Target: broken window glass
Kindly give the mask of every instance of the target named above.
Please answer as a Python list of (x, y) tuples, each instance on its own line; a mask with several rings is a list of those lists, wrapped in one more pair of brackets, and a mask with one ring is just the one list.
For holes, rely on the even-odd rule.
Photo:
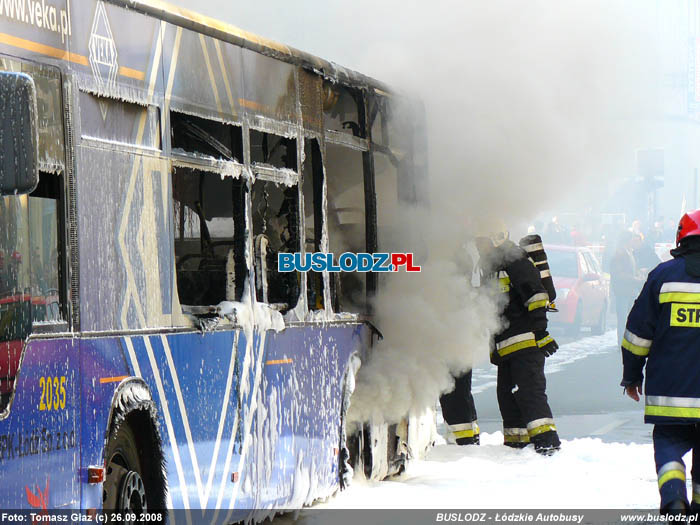
[[(345, 252), (358, 253), (366, 251), (365, 214), (365, 200), (362, 152), (332, 144), (326, 145), (327, 210), (327, 220), (330, 249), (337, 264), (339, 255)], [(334, 309), (338, 311), (360, 313), (365, 312), (366, 298), (365, 274), (356, 272), (331, 273), (334, 295)]]
[(288, 187), (259, 179), (253, 185), (252, 198), (253, 240), (254, 240), (256, 297), (258, 301), (276, 305), (279, 310), (284, 312), (294, 307), (298, 301), (300, 277), (298, 272), (278, 272), (278, 253), (295, 253), (300, 251), (298, 216), (298, 186)]
[(250, 131), (250, 154), (252, 163), (264, 164), (283, 169), (285, 168), (297, 171), (297, 146), (296, 139), (285, 137), (252, 129)]
[[(321, 245), (323, 218), (323, 170), (321, 153), (318, 141), (314, 139), (307, 139), (305, 146), (305, 156), (303, 168), (303, 187), (305, 222), (305, 252), (321, 252)], [(320, 310), (324, 308), (323, 297), (323, 273), (311, 271), (307, 273), (307, 302), (310, 310)]]
[(243, 162), (242, 128), (238, 126), (174, 111), (170, 111), (171, 135), (171, 145), (173, 152), (178, 153), (190, 154), (224, 160)]
[(173, 171), (173, 182), (175, 249), (177, 284), (180, 303), (186, 305), (215, 305), (224, 300), (241, 301), (247, 274), (245, 259), (245, 183), (241, 180), (195, 169), (178, 168)]
[(323, 90), (322, 94), (323, 98), (324, 124), (326, 129), (350, 134), (356, 137), (365, 138), (366, 134), (360, 123), (360, 118), (359, 105), (362, 99), (359, 92), (343, 86), (326, 81), (323, 86)]

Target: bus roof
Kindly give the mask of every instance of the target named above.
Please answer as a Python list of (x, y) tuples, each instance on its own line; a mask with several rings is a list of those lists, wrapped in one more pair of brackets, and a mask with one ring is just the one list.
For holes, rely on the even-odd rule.
[(374, 88), (386, 92), (393, 91), (382, 82), (300, 50), (254, 34), (227, 23), (160, 0), (105, 0), (110, 3), (133, 10), (180, 27), (187, 29), (290, 63), (312, 70), (332, 80), (353, 86)]

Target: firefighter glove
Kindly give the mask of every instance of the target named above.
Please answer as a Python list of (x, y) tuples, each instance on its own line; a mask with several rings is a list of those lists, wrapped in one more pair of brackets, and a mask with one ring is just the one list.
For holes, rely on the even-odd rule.
[(538, 347), (540, 348), (546, 357), (548, 357), (555, 353), (559, 347), (554, 338), (545, 330), (535, 332), (535, 336)]

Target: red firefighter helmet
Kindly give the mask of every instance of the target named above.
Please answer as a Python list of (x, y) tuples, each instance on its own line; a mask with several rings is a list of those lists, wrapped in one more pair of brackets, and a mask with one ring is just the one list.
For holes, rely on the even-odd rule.
[(700, 235), (700, 210), (694, 210), (683, 215), (679, 222), (676, 238), (676, 246), (678, 246), (682, 240), (688, 237)]

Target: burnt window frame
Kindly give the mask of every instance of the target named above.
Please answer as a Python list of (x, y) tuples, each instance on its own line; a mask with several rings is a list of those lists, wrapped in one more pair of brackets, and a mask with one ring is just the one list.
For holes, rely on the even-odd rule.
[[(326, 128), (324, 119), (324, 142), (323, 155), (324, 184), (328, 192), (327, 179), (328, 164), (327, 166), (326, 144), (332, 144), (362, 152), (365, 228), (365, 252), (374, 254), (377, 250), (377, 206), (375, 188), (372, 131), (367, 118), (369, 114), (369, 96), (366, 90), (351, 86), (342, 86), (354, 93), (358, 102), (359, 136), (354, 136)], [(370, 318), (373, 314), (372, 302), (377, 290), (377, 275), (371, 271), (364, 274), (365, 280), (365, 302), (362, 312), (358, 314), (361, 318), (366, 316)], [(329, 275), (329, 281), (330, 297), (332, 308), (335, 313), (343, 313), (340, 307), (337, 289), (337, 275)], [(324, 213), (325, 231), (330, 243), (330, 234), (328, 230), (327, 217)]]
[[(164, 148), (170, 161), (170, 199), (172, 232), (170, 236), (172, 255), (172, 267), (174, 288), (173, 293), (177, 293), (178, 304), (184, 314), (207, 317), (212, 315), (210, 307), (216, 305), (191, 305), (184, 302), (181, 297), (177, 281), (177, 264), (176, 245), (179, 233), (176, 222), (175, 197), (173, 193), (173, 172), (178, 169), (188, 169), (199, 173), (200, 177), (229, 177), (232, 170), (236, 175), (232, 178), (239, 184), (242, 195), (240, 201), (242, 209), (236, 211), (232, 198), (232, 208), (233, 230), (230, 238), (233, 246), (237, 246), (236, 242), (240, 243), (241, 254), (234, 253), (236, 270), (245, 269), (245, 278), (235, 280), (235, 301), (242, 300), (245, 296), (245, 287), (252, 287), (253, 268), (247, 256), (251, 249), (248, 228), (250, 205), (250, 178), (246, 170), (247, 144), (247, 124), (236, 117), (229, 119), (222, 119), (220, 115), (204, 108), (188, 106), (173, 103), (165, 105), (166, 109), (161, 113), (167, 121), (163, 133), (165, 142)], [(216, 125), (229, 126), (232, 130), (232, 147), (238, 138), (236, 146), (231, 148), (232, 158), (215, 157), (209, 154), (182, 148), (174, 152), (172, 118), (173, 114), (209, 122)]]
[[(200, 178), (197, 189), (199, 199), (202, 199), (202, 184), (205, 177), (216, 177), (225, 180), (232, 179), (231, 210), (231, 219), (233, 223), (233, 230), (230, 236), (231, 247), (239, 249), (242, 253), (234, 253), (234, 266), (237, 275), (240, 269), (245, 269), (244, 277), (235, 281), (234, 301), (240, 301), (244, 295), (245, 284), (250, 278), (251, 270), (247, 262), (246, 253), (248, 249), (248, 234), (246, 230), (249, 201), (247, 180), (242, 175), (238, 177), (223, 177), (223, 171), (215, 170), (193, 163), (188, 164), (173, 162), (171, 173), (172, 230), (173, 268), (174, 280), (178, 296), (180, 307), (186, 307), (193, 312), (198, 312), (198, 307), (215, 306), (215, 303), (195, 304), (183, 302), (177, 277), (178, 267), (176, 244), (185, 240), (180, 238), (183, 216), (177, 214), (175, 203), (179, 202), (183, 206), (183, 201), (177, 201), (173, 189), (175, 181), (174, 174), (177, 169), (192, 171), (187, 176)], [(202, 233), (209, 230), (203, 225), (200, 216), (199, 221), (200, 233), (198, 237), (200, 244), (200, 255), (204, 254), (205, 248), (205, 238)], [(240, 191), (238, 203), (242, 208), (237, 210), (234, 198), (236, 190)], [(212, 251), (216, 246), (216, 241), (208, 240)], [(224, 283), (226, 283), (224, 266)], [(225, 298), (221, 300), (232, 300)]]
[[(328, 239), (327, 228), (327, 211), (325, 205), (324, 193), (327, 192), (324, 155), (322, 148), (323, 138), (313, 133), (306, 133), (303, 140), (304, 153), (300, 168), (300, 199), (303, 203), (303, 211), (300, 206), (300, 222), (302, 253), (306, 254), (306, 226), (307, 206), (313, 206), (312, 214), (314, 226), (313, 252), (320, 252), (324, 251), (323, 238)], [(329, 272), (325, 270), (321, 272), (306, 272), (302, 274), (304, 299), (309, 312), (322, 311), (327, 309), (330, 286)], [(306, 162), (310, 162), (309, 169), (312, 179), (311, 183), (312, 197), (308, 203), (304, 191), (304, 171)], [(319, 296), (316, 297), (316, 304), (320, 304), (319, 308), (312, 307), (309, 301), (310, 285), (312, 280), (320, 280)]]
[[(298, 175), (300, 170), (299, 147), (299, 137), (295, 134), (284, 134), (264, 128), (256, 126), (249, 126), (247, 131), (248, 141), (249, 160), (247, 164), (254, 170), (259, 169), (262, 171), (279, 171), (290, 170), (294, 172)], [(268, 154), (268, 159), (260, 161), (254, 159), (253, 152), (253, 141), (254, 135), (261, 135), (267, 146), (273, 148)], [(285, 141), (289, 142), (285, 148), (286, 155), (293, 155), (287, 158), (284, 166), (277, 165), (269, 162), (269, 154)], [(271, 145), (267, 143), (267, 137), (274, 137), (279, 140)]]
[[(242, 167), (245, 163), (245, 141), (244, 137), (246, 133), (245, 126), (241, 123), (234, 121), (229, 122), (209, 116), (203, 116), (190, 111), (186, 111), (178, 107), (170, 107), (167, 111), (167, 130), (168, 146), (170, 154), (173, 159), (182, 158), (204, 163), (231, 163)], [(207, 129), (202, 129), (202, 125), (229, 127), (231, 132), (231, 145), (227, 148), (227, 144), (221, 144), (219, 140), (211, 134), (212, 140), (209, 146), (212, 151), (218, 152), (221, 156), (191, 149), (175, 146), (175, 132), (187, 132), (193, 135), (200, 135), (194, 139), (202, 142), (207, 133)], [(189, 130), (183, 130), (180, 126), (180, 121), (191, 120)], [(174, 125), (174, 119), (177, 121), (178, 130)], [(173, 119), (174, 114), (177, 118)]]
[[(248, 193), (250, 214), (250, 226), (249, 235), (251, 242), (251, 251), (253, 255), (252, 284), (251, 292), (255, 297), (257, 302), (271, 305), (280, 303), (280, 301), (270, 301), (266, 302), (258, 297), (258, 280), (263, 277), (258, 273), (259, 267), (257, 261), (258, 255), (257, 238), (260, 233), (256, 234), (254, 216), (254, 200), (255, 184), (260, 183), (272, 184), (284, 192), (293, 193), (295, 198), (294, 209), (290, 215), (294, 220), (292, 227), (292, 233), (296, 232), (296, 252), (303, 253), (303, 242), (302, 235), (304, 224), (304, 219), (301, 213), (301, 181), (295, 169), (295, 177), (291, 184), (287, 184), (287, 174), (281, 170), (267, 166), (253, 165), (251, 168), (255, 175), (250, 184), (250, 189)], [(301, 272), (295, 271), (286, 275), (294, 275), (299, 281), (294, 289), (296, 293), (293, 302), (286, 302), (287, 308), (282, 311), (283, 315), (294, 310), (299, 306), (301, 300), (306, 305), (305, 292), (306, 294), (305, 280)], [(266, 280), (269, 288), (269, 280)]]

